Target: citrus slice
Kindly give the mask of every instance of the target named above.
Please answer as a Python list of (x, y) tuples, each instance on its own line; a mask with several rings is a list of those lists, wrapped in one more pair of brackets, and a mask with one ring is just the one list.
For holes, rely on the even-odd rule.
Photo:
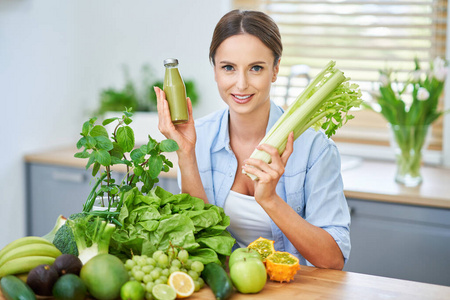
[(268, 256), (275, 252), (274, 245), (274, 241), (270, 240), (261, 237), (249, 244), (248, 247), (249, 248), (253, 249), (259, 252), (263, 261), (264, 262)]
[(191, 277), (191, 276), (185, 273), (180, 271), (176, 271), (171, 274), (168, 279), (168, 285), (172, 287), (175, 291), (177, 295), (177, 298), (185, 298), (190, 296), (194, 293), (195, 289), (195, 285), (194, 281)]
[(299, 262), (298, 258), (287, 252), (276, 251), (272, 254), (266, 258), (266, 270), (269, 276), (270, 280), (282, 282), (284, 281), (288, 282), (291, 280), (293, 280), (295, 275), (300, 268)]
[(152, 294), (155, 299), (160, 300), (172, 300), (176, 299), (176, 293), (174, 289), (170, 286), (166, 284), (157, 284), (153, 287), (152, 292)]

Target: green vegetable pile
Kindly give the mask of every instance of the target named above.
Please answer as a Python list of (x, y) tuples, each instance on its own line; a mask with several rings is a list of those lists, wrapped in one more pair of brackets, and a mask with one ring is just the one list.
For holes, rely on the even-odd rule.
[(173, 194), (157, 186), (144, 196), (137, 187), (126, 192), (123, 197), (123, 202), (118, 219), (123, 226), (115, 230), (111, 238), (110, 252), (116, 256), (129, 258), (133, 255), (146, 255), (151, 256), (154, 251), (168, 249), (170, 245), (177, 246), (187, 250), (192, 260), (200, 261), (205, 264), (212, 262), (223, 263), (226, 257), (230, 255), (235, 241), (226, 229), (230, 222), (229, 218), (220, 207), (204, 203), (201, 199), (185, 194)]

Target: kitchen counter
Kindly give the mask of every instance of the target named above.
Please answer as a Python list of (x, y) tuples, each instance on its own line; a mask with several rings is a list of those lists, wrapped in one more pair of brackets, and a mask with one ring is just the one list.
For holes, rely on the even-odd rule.
[[(229, 300), (260, 299), (265, 299), (269, 300), (278, 299), (328, 299), (359, 300), (384, 299), (409, 300), (418, 299), (422, 300), (431, 299), (449, 299), (450, 293), (450, 287), (416, 282), (350, 272), (322, 269), (312, 267), (302, 266), (300, 271), (296, 275), (294, 281), (287, 283), (281, 283), (270, 281), (267, 282), (263, 290), (257, 294), (245, 294), (235, 293)], [(207, 286), (187, 299), (192, 300), (210, 300), (215, 299), (213, 294), (210, 288)], [(5, 298), (0, 293), (0, 300), (5, 300)]]
[[(251, 295), (236, 293), (229, 300), (260, 299), (265, 299), (269, 300), (278, 299), (335, 299), (356, 300), (387, 299), (406, 300), (419, 299), (423, 300), (430, 299), (449, 299), (450, 295), (450, 287), (416, 282), (350, 272), (322, 269), (312, 267), (302, 266), (300, 271), (296, 275), (294, 281), (287, 283), (280, 283), (271, 281), (267, 281), (266, 285), (260, 293)], [(198, 292), (188, 299), (197, 300), (214, 299), (212, 291), (207, 287)]]
[[(424, 180), (422, 184), (413, 188), (401, 186), (394, 181), (395, 171), (395, 164), (392, 162), (369, 160), (358, 160), (350, 167), (343, 169), (342, 173), (344, 184), (344, 191), (347, 198), (355, 198), (359, 199), (415, 205), (445, 208), (450, 209), (450, 169), (427, 166), (423, 166), (422, 173)], [(84, 168), (87, 160), (83, 159), (79, 159), (72, 156), (78, 151), (73, 147), (69, 147), (31, 154), (25, 156), (25, 161), (29, 163), (37, 163), (82, 168)], [(175, 153), (165, 153), (166, 157), (174, 163), (174, 168), (167, 173), (162, 172), (159, 176), (163, 177), (176, 178), (176, 173), (177, 157)], [(126, 168), (122, 165), (115, 166), (116, 170), (125, 172)]]

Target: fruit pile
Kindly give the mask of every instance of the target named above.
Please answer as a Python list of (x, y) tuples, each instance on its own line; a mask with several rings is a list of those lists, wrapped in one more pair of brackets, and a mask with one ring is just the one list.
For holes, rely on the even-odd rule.
[(275, 251), (274, 246), (274, 241), (266, 239), (261, 237), (256, 240), (248, 245), (248, 248), (256, 250), (261, 256), (266, 268), (267, 273), (269, 276), (270, 280), (282, 282), (288, 282), (294, 279), (295, 275), (300, 268), (299, 262), (298, 258), (287, 252)]
[[(158, 250), (153, 253), (151, 257), (143, 255), (134, 255), (132, 258), (125, 261), (125, 266), (130, 277), (130, 281), (135, 281), (140, 283), (146, 299), (171, 299), (188, 297), (203, 287), (205, 283), (200, 275), (204, 268), (203, 262), (197, 261), (192, 261), (189, 257), (188, 251), (171, 246), (167, 251)], [(125, 294), (121, 296), (124, 299)]]
[[(45, 263), (37, 265), (27, 273), (16, 274), (17, 276), (10, 274), (3, 276), (0, 281), (0, 287), (2, 292), (7, 299), (36, 299), (36, 295), (41, 296), (52, 296), (57, 300), (84, 300), (87, 294), (87, 287), (79, 276), (80, 272), (82, 268), (82, 264), (78, 257), (68, 254), (64, 254), (56, 257), (49, 264)], [(34, 237), (25, 240), (39, 240)]]

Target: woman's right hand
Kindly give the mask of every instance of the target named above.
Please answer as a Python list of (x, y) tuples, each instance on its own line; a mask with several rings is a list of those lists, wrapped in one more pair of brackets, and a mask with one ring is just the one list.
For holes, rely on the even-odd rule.
[(196, 141), (196, 134), (192, 110), (192, 104), (189, 98), (187, 98), (187, 102), (189, 119), (186, 123), (174, 125), (171, 120), (170, 111), (168, 103), (166, 99), (164, 91), (157, 87), (153, 87), (157, 98), (158, 124), (158, 128), (163, 135), (167, 138), (172, 139), (178, 143), (179, 149), (177, 152), (180, 151), (187, 154), (194, 150)]

